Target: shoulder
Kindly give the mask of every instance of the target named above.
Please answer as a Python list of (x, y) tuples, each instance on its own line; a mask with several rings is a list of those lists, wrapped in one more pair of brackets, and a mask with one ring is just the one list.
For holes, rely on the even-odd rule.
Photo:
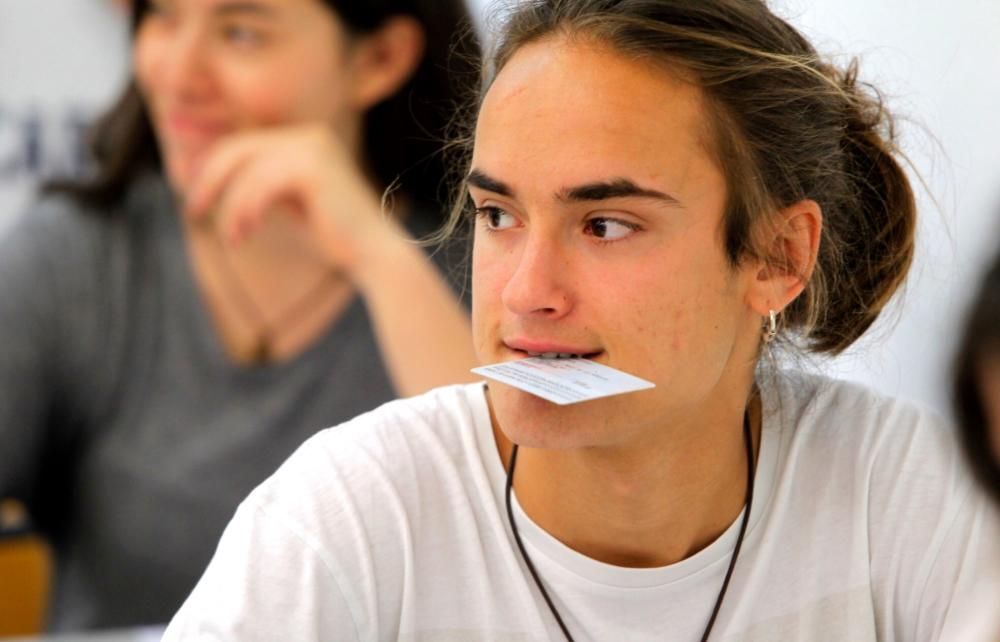
[(34, 255), (43, 256), (52, 256), (51, 251), (75, 248), (95, 240), (108, 231), (110, 222), (107, 218), (96, 215), (66, 196), (58, 195), (47, 195), (40, 199), (28, 209), (20, 214), (0, 239), (3, 250), (2, 256), (23, 258)]
[(855, 488), (874, 509), (892, 501), (899, 508), (911, 504), (911, 509), (938, 511), (961, 504), (970, 492), (972, 485), (952, 424), (941, 415), (916, 403), (883, 395), (860, 384), (796, 372), (780, 374), (768, 405), (776, 420), (772, 422), (780, 431), (781, 455), (788, 470), (798, 475), (821, 475), (825, 481)]
[(948, 425), (944, 418), (930, 409), (910, 401), (884, 395), (859, 383), (795, 371), (783, 371), (771, 377), (776, 403), (774, 410), (782, 414), (785, 422), (794, 424), (805, 430), (824, 428), (831, 425), (851, 426), (843, 430), (890, 430), (922, 425), (933, 431), (948, 431)]
[(173, 201), (168, 186), (159, 174), (149, 174), (138, 177), (120, 201), (104, 211), (86, 205), (66, 194), (55, 193), (42, 196), (34, 205), (19, 215), (7, 231), (0, 236), (0, 272), (6, 275), (6, 293), (15, 295), (26, 287), (38, 297), (53, 291), (56, 302), (68, 297), (82, 306), (92, 302), (94, 290), (102, 291), (124, 281), (136, 263), (150, 261), (149, 244), (175, 243), (180, 236), (166, 232), (173, 219)]
[(103, 211), (84, 204), (66, 194), (56, 193), (44, 194), (30, 207), (19, 215), (6, 232), (0, 236), (0, 255), (8, 263), (47, 262), (63, 266), (79, 263), (92, 264), (96, 259), (107, 258), (114, 247), (129, 244), (129, 239), (151, 228), (155, 212), (162, 211), (170, 199), (170, 192), (160, 176), (152, 174), (138, 177), (121, 201)]
[(910, 401), (886, 396), (857, 383), (798, 373), (781, 373), (772, 411), (779, 416), (782, 450), (788, 468), (806, 475), (821, 475), (826, 483), (853, 489), (875, 519), (882, 519), (881, 511), (905, 513), (912, 516), (933, 515), (945, 519), (962, 510), (974, 492), (974, 485), (960, 451), (956, 433), (951, 422), (931, 409)]
[[(259, 504), (300, 513), (298, 517), (309, 521), (317, 515), (307, 505), (315, 509), (335, 496), (361, 492), (371, 497), (380, 496), (387, 500), (419, 504), (421, 485), (425, 490), (436, 486), (427, 482), (430, 477), (440, 477), (450, 471), (461, 474), (478, 456), (478, 435), (490, 421), (480, 383), (442, 387), (416, 397), (393, 401), (344, 423), (317, 433), (303, 444), (251, 497)], [(376, 518), (377, 511), (364, 518)]]
[(988, 559), (997, 542), (992, 514), (979, 494), (958, 447), (957, 435), (950, 422), (935, 412), (916, 403), (886, 396), (859, 384), (794, 372), (782, 372), (762, 386), (769, 420), (764, 419), (774, 464), (774, 488), (769, 516), (786, 520), (813, 540), (816, 533), (836, 534), (819, 549), (807, 542), (803, 549), (834, 563), (829, 572), (842, 573), (842, 577), (864, 577), (870, 583), (879, 636), (894, 639), (938, 639), (946, 608), (967, 584), (976, 582), (977, 564)]
[(462, 384), (441, 387), (413, 397), (391, 401), (342, 424), (320, 432), (303, 445), (302, 450), (328, 453), (333, 457), (347, 449), (367, 451), (378, 457), (398, 455), (397, 450), (416, 445), (420, 448), (412, 453), (418, 457), (423, 450), (436, 446), (457, 454), (472, 443), (466, 438), (473, 437), (475, 428), (485, 419), (486, 405), (481, 384)]
[[(439, 550), (449, 533), (468, 532), (489, 489), (481, 471), (477, 433), (490, 422), (481, 383), (437, 389), (420, 396), (391, 403), (313, 436), (243, 502), (225, 534), (202, 583), (209, 587), (216, 582), (239, 593), (271, 592), (275, 583), (301, 587), (298, 576), (304, 574), (328, 587), (329, 599), (344, 605), (348, 620), (368, 628), (358, 639), (378, 639), (377, 630), (383, 613), (398, 613), (402, 608), (400, 582), (414, 573), (413, 564), (431, 551)], [(294, 607), (313, 613), (318, 591), (310, 589)], [(252, 565), (254, 577), (245, 577)], [(267, 576), (266, 586), (258, 581)]]
[(30, 332), (51, 335), (51, 324), (61, 324), (62, 311), (73, 308), (78, 314), (90, 309), (95, 285), (99, 280), (107, 233), (102, 221), (90, 216), (70, 200), (60, 197), (46, 197), (22, 214), (0, 237), (0, 321), (0, 332), (11, 332), (13, 327), (20, 326)]

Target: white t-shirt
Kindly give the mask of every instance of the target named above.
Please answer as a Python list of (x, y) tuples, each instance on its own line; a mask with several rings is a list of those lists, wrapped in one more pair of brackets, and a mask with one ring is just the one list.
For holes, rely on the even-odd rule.
[[(562, 636), (516, 548), (504, 510), (505, 473), (493, 437), (482, 384), (441, 388), (416, 398), (394, 402), (312, 438), (242, 504), (222, 538), (212, 564), (166, 631), (164, 640), (361, 640), (508, 641), (559, 640)], [(764, 418), (753, 508), (745, 541), (712, 640), (806, 641), (939, 640), (965, 623), (952, 621), (967, 595), (995, 587), (1000, 565), (1000, 523), (969, 479), (947, 424), (909, 405), (881, 398), (858, 386), (810, 376), (782, 374), (763, 387)], [(532, 559), (575, 640), (699, 640), (714, 605), (734, 546), (742, 516), (714, 543), (686, 560), (660, 569), (616, 568), (581, 555), (542, 531), (516, 506), (515, 518)]]

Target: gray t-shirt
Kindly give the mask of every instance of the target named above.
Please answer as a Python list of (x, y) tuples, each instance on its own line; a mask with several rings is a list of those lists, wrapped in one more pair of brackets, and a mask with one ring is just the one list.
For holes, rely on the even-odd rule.
[(195, 585), (236, 505), (313, 432), (340, 423), (395, 396), (383, 366), (363, 303), (356, 299), (337, 322), (305, 352), (287, 363), (256, 367), (235, 366), (226, 356), (196, 286), (169, 190), (160, 178), (148, 177), (135, 186), (115, 216), (87, 214), (65, 199), (47, 199), (0, 240), (0, 496), (20, 499), (27, 505), (37, 527), (52, 539), (57, 565), (50, 621), (52, 630), (116, 627), (167, 621)]

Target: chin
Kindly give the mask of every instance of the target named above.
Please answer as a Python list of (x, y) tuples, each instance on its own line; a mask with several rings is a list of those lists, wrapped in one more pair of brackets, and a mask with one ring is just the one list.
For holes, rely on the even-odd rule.
[(182, 163), (165, 161), (164, 166), (164, 174), (168, 183), (176, 195), (183, 200), (190, 191), (193, 180), (191, 176), (192, 172)]
[(183, 198), (188, 194), (200, 172), (205, 159), (205, 153), (201, 150), (172, 150), (161, 150), (164, 172), (168, 182), (176, 194)]
[(580, 448), (594, 445), (600, 441), (594, 433), (604, 424), (605, 413), (595, 407), (601, 400), (563, 406), (553, 403), (531, 394), (496, 382), (490, 382), (490, 395), (495, 415), (501, 430), (508, 439), (522, 447), (559, 450)]

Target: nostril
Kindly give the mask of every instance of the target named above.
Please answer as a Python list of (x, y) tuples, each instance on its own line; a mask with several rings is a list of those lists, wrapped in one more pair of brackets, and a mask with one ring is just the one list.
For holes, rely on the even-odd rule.
[(501, 297), (504, 306), (518, 315), (529, 315), (553, 318), (564, 315), (572, 308), (571, 297), (558, 280), (551, 278), (550, 271), (541, 266), (523, 263), (509, 278), (504, 285)]

